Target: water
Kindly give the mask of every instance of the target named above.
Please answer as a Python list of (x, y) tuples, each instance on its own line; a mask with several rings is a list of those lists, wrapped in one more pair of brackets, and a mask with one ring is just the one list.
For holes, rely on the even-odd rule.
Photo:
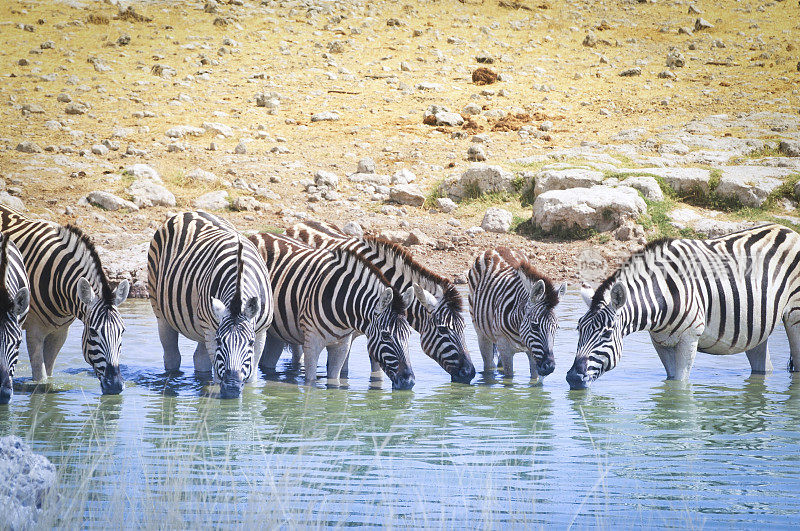
[[(129, 301), (123, 306), (127, 329), (123, 345), (125, 390), (121, 396), (103, 397), (80, 352), (80, 328), (75, 325), (57, 361), (52, 385), (32, 387), (25, 353), (18, 369), (19, 380), (11, 406), (0, 406), (0, 435), (19, 434), (60, 467), (61, 498), (48, 518), (55, 525), (154, 527), (230, 525), (305, 525), (388, 524), (431, 527), (575, 525), (672, 527), (794, 525), (800, 520), (800, 378), (785, 371), (789, 345), (782, 327), (769, 340), (776, 372), (769, 376), (751, 376), (745, 354), (721, 357), (699, 354), (688, 386), (664, 382), (665, 373), (645, 333), (627, 337), (622, 363), (587, 391), (570, 392), (564, 378), (574, 356), (577, 320), (584, 310), (578, 293), (570, 292), (560, 308), (561, 324), (556, 343), (557, 370), (540, 385), (531, 385), (523, 358), (519, 358), (513, 382), (479, 374), (471, 386), (449, 383), (449, 377), (412, 342), (412, 362), (418, 382), (412, 391), (393, 391), (387, 378), (372, 389), (363, 338), (354, 344), (348, 389), (300, 386), (284, 354), (277, 378), (247, 386), (241, 400), (220, 401), (206, 382), (198, 381), (191, 370), (193, 344), (182, 340), (185, 374), (175, 377), (164, 376), (154, 317), (145, 301)], [(477, 369), (482, 365), (471, 326), (467, 335)]]

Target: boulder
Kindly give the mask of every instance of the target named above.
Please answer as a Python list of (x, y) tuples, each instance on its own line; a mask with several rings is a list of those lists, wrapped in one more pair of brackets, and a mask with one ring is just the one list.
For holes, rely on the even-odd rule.
[(537, 195), (552, 190), (563, 190), (571, 188), (585, 188), (601, 184), (605, 175), (601, 172), (584, 168), (573, 168), (570, 169), (541, 171), (534, 176), (534, 194)]
[(783, 183), (782, 179), (793, 172), (790, 168), (776, 168), (760, 166), (730, 166), (722, 168), (722, 176), (716, 191), (719, 196), (736, 199), (743, 205), (749, 207), (758, 207), (762, 206), (770, 194)]
[(632, 177), (629, 177), (622, 181), (622, 185), (631, 187), (641, 192), (645, 199), (652, 201), (663, 201), (664, 197), (663, 193), (658, 183), (655, 178), (646, 176), (636, 176)]
[(487, 209), (481, 224), (481, 228), (488, 232), (502, 233), (506, 233), (510, 230), (513, 219), (513, 215), (511, 212), (501, 208), (493, 207)]
[(390, 200), (401, 204), (422, 207), (426, 199), (424, 194), (418, 185), (414, 184), (407, 184), (403, 185), (397, 185), (390, 188)]
[(134, 164), (125, 168), (124, 173), (131, 175), (137, 179), (149, 179), (157, 182), (161, 182), (161, 177), (155, 169), (146, 164)]
[(629, 220), (635, 220), (647, 211), (646, 204), (635, 189), (625, 186), (610, 187), (601, 185), (588, 188), (576, 188), (565, 190), (552, 190), (537, 196), (533, 206), (533, 221), (545, 231), (551, 231), (561, 228), (570, 228), (593, 229), (605, 231), (617, 228)]
[(252, 196), (241, 196), (236, 198), (233, 202), (232, 206), (233, 210), (238, 211), (256, 211), (264, 209), (264, 205)]
[(455, 200), (460, 200), (474, 192), (481, 194), (489, 192), (508, 192), (512, 193), (515, 191), (513, 174), (496, 165), (474, 164), (459, 176), (451, 176), (442, 183), (440, 190)]
[(131, 212), (138, 211), (139, 207), (135, 204), (115, 195), (105, 191), (92, 191), (87, 195), (86, 200), (91, 204), (109, 211), (115, 211), (123, 209), (127, 210)]
[(435, 240), (425, 234), (425, 233), (418, 229), (414, 229), (409, 232), (408, 237), (405, 242), (405, 245), (411, 246), (416, 245), (428, 245), (433, 246), (437, 243)]
[(451, 212), (457, 208), (457, 204), (449, 198), (437, 198), (436, 201), (437, 206), (442, 212), (447, 213)]
[(2, 507), (2, 517), (3, 527), (9, 529), (23, 529), (34, 528), (46, 498), (56, 484), (57, 476), (56, 468), (47, 458), (32, 451), (28, 444), (16, 436), (0, 437), (0, 476), (3, 480), (0, 484), (0, 507)]
[(789, 157), (800, 157), (800, 141), (792, 140), (788, 140), (784, 141), (781, 141), (779, 145), (779, 151)]
[(359, 160), (358, 164), (357, 173), (361, 173), (366, 174), (375, 173), (376, 167), (374, 160), (371, 158), (364, 158)]
[(228, 197), (228, 192), (224, 190), (219, 190), (206, 193), (196, 198), (194, 202), (194, 207), (199, 209), (208, 210), (218, 210), (226, 208), (229, 204)]
[(133, 203), (139, 208), (143, 208), (155, 206), (162, 206), (171, 207), (176, 205), (176, 197), (166, 187), (151, 179), (142, 178), (134, 181), (125, 191), (132, 196)]
[(710, 171), (705, 169), (697, 168), (646, 168), (641, 170), (631, 169), (618, 170), (623, 173), (628, 172), (644, 172), (662, 178), (664, 182), (676, 191), (684, 193), (699, 192), (707, 195), (709, 191)]
[(459, 113), (451, 112), (440, 111), (434, 115), (435, 119), (435, 124), (438, 126), (460, 126), (464, 123), (464, 119)]
[(186, 177), (192, 180), (210, 183), (215, 182), (218, 180), (217, 176), (213, 173), (202, 169), (198, 167), (188, 173)]
[(165, 132), (165, 136), (172, 138), (181, 138), (185, 136), (200, 136), (205, 133), (205, 129), (198, 127), (187, 125), (182, 125), (180, 126), (176, 126), (169, 129)]
[(201, 125), (203, 129), (208, 132), (217, 135), (221, 135), (225, 137), (229, 137), (233, 135), (233, 129), (229, 126), (225, 124), (213, 122), (205, 122)]
[(315, 173), (314, 180), (316, 187), (325, 187), (331, 189), (336, 189), (338, 186), (339, 178), (334, 173), (320, 170)]
[(391, 180), (391, 184), (403, 185), (413, 183), (416, 179), (416, 175), (408, 169), (404, 168), (397, 171), (392, 175)]
[(319, 113), (312, 115), (311, 120), (312, 122), (329, 121), (336, 121), (340, 119), (340, 115), (334, 111), (324, 111)]

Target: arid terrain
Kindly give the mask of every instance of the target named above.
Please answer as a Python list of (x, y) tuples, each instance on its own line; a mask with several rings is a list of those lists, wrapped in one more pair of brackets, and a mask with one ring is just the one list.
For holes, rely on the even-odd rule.
[[(170, 212), (215, 205), (195, 200), (217, 190), (218, 213), (244, 231), (280, 229), (307, 217), (341, 224), (354, 221), (369, 232), (413, 231), (421, 242), (410, 247), (417, 259), (446, 275), (460, 276), (480, 250), (501, 244), (525, 251), (555, 280), (580, 281), (575, 258), (583, 248), (595, 246), (613, 265), (649, 238), (693, 229), (696, 220), (799, 222), (794, 187), (800, 159), (792, 150), (800, 138), (800, 9), (796, 1), (522, 1), (343, 2), (254, 0), (110, 3), (8, 0), (0, 4), (0, 116), (0, 168), (5, 186), (0, 202), (25, 210), (30, 216), (79, 225), (96, 240), (114, 278), (132, 277), (142, 288), (145, 251), (153, 231)], [(532, 210), (523, 185), (547, 167), (591, 169), (616, 179), (621, 170), (649, 173), (646, 168), (694, 168), (713, 173), (720, 167), (780, 168), (777, 181), (757, 206), (696, 200), (681, 194), (653, 204), (636, 220), (639, 232), (625, 238), (610, 230), (554, 236), (529, 225)], [(477, 164), (495, 165), (512, 174), (521, 193), (493, 193), (462, 198), (455, 210), (445, 213), (436, 204), (441, 182)], [(150, 178), (174, 196), (174, 202), (138, 198), (131, 187), (140, 176), (129, 168), (144, 163), (158, 172)], [(488, 207), (501, 207), (515, 216), (510, 232), (478, 231)], [(402, 205), (390, 190), (399, 171), (402, 182), (413, 180), (426, 200)], [(349, 176), (370, 167), (388, 183), (369, 184)], [(474, 83), (473, 72), (481, 66), (499, 75), (493, 84)], [(451, 126), (437, 120), (441, 108), (463, 115)], [(334, 178), (333, 184), (318, 190), (319, 174)], [(90, 194), (98, 191), (114, 194), (109, 204)]]

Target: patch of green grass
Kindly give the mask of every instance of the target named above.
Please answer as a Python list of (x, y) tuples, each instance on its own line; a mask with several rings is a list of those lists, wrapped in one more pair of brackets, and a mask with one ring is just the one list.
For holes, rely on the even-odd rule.
[(442, 185), (445, 179), (439, 179), (434, 185), (431, 190), (426, 197), (425, 202), (423, 205), (424, 208), (434, 208), (436, 205), (436, 200), (440, 198), (446, 197), (446, 195), (442, 189)]
[(534, 223), (532, 217), (515, 225), (512, 222), (512, 230), (516, 233), (527, 238), (539, 240), (560, 241), (565, 241), (586, 240), (598, 234), (595, 229), (584, 229), (573, 226), (569, 227), (559, 226), (554, 227), (552, 231), (546, 232), (540, 227)]
[(754, 150), (744, 156), (747, 159), (756, 159), (770, 157), (778, 157), (782, 155), (777, 145), (766, 145), (758, 149)]
[(668, 197), (661, 201), (652, 201), (645, 199), (648, 209), (647, 214), (642, 216), (637, 220), (644, 228), (647, 233), (647, 239), (650, 241), (662, 238), (695, 238), (697, 236), (693, 229), (689, 228), (679, 229), (672, 224), (667, 212), (675, 208), (676, 204), (673, 199)]

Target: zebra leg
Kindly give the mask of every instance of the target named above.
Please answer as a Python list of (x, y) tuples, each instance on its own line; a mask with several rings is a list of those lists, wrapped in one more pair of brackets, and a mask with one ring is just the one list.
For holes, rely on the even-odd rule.
[(483, 360), (483, 370), (486, 371), (494, 370), (496, 366), (494, 357), (495, 347), (493, 340), (488, 337), (478, 330), (476, 329), (478, 344)]
[(677, 370), (676, 353), (676, 347), (670, 347), (664, 346), (658, 343), (651, 337), (652, 343), (666, 371), (668, 380), (672, 380), (676, 379)]
[(307, 336), (303, 345), (304, 362), (305, 370), (305, 378), (307, 383), (314, 383), (317, 377), (316, 373), (317, 369), (319, 356), (322, 350), (326, 346), (319, 338), (310, 338)]
[(164, 361), (164, 366), (166, 371), (175, 371), (180, 369), (181, 361), (181, 357), (178, 345), (178, 332), (169, 325), (163, 319), (158, 319), (158, 332), (164, 353), (163, 357)]
[(269, 371), (275, 371), (277, 363), (287, 343), (275, 335), (267, 334), (262, 354), (259, 362), (259, 366), (262, 370)]
[(770, 357), (767, 341), (764, 341), (763, 343), (747, 351), (746, 354), (751, 367), (751, 372), (755, 374), (762, 374), (771, 373), (773, 370), (773, 366)]
[(790, 358), (788, 366), (788, 370), (791, 372), (796, 372), (800, 371), (800, 321), (793, 323), (790, 322), (789, 317), (789, 312), (784, 316), (783, 320), (789, 342), (790, 350)]
[(289, 344), (292, 355), (292, 366), (296, 368), (300, 367), (303, 355), (303, 346), (299, 344), (295, 344), (291, 343), (293, 344)]
[(502, 371), (505, 377), (513, 377), (513, 357), (516, 352), (516, 348), (506, 339), (500, 339), (497, 344), (497, 348), (502, 366)]
[(43, 357), (43, 348), (44, 338), (36, 331), (29, 329), (26, 332), (26, 341), (32, 372), (32, 379), (37, 382), (44, 380), (46, 372)]
[(193, 359), (195, 372), (204, 373), (210, 373), (212, 370), (212, 363), (207, 346), (204, 342), (199, 342), (194, 352)]
[(351, 342), (351, 336), (349, 335), (338, 343), (330, 344), (327, 347), (328, 360), (327, 361), (327, 375), (328, 379), (337, 379), (341, 378), (341, 372), (350, 350)]
[(688, 379), (697, 351), (699, 339), (698, 335), (693, 334), (684, 336), (680, 339), (676, 348), (676, 370), (675, 379), (683, 381)]
[(63, 346), (67, 338), (69, 328), (68, 326), (64, 326), (57, 329), (45, 337), (43, 345), (43, 359), (46, 373), (48, 377), (52, 376), (55, 359)]
[(257, 369), (259, 366), (261, 357), (263, 352), (267, 333), (266, 329), (256, 333), (255, 338), (251, 373), (249, 378), (245, 381), (251, 382), (255, 380)]

